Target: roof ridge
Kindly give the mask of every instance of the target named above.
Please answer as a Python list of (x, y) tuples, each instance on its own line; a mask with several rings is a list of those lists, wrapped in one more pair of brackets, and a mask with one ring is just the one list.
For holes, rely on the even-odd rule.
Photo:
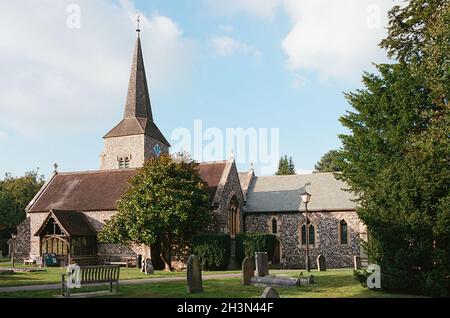
[(229, 161), (225, 160), (216, 160), (218, 161), (214, 161), (200, 162), (197, 164), (201, 165), (206, 165), (221, 164), (225, 164)]
[(99, 170), (86, 170), (82, 171), (64, 172), (59, 172), (55, 175), (65, 175), (84, 174), (90, 174), (101, 173), (120, 172), (124, 172), (135, 171), (139, 169), (137, 168), (128, 168), (126, 169), (117, 169)]

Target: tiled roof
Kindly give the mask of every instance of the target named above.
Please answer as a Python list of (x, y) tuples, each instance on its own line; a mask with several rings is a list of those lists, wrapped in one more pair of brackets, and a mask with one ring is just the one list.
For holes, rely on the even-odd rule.
[(308, 204), (308, 211), (325, 211), (354, 210), (356, 207), (354, 195), (347, 191), (342, 190), (348, 188), (346, 184), (334, 177), (333, 173), (318, 173), (314, 174), (289, 176), (278, 176), (256, 177), (250, 186), (247, 197), (247, 202), (244, 211), (253, 213), (260, 212), (287, 212), (304, 211), (305, 207), (304, 203), (301, 201), (300, 194), (306, 191), (311, 194), (311, 198)]
[(252, 169), (247, 172), (242, 172), (238, 173), (240, 183), (242, 191), (244, 196), (244, 200), (248, 199), (247, 198), (248, 190), (254, 177), (254, 173), (253, 169)]
[(208, 190), (211, 202), (212, 202), (214, 198), (216, 193), (222, 176), (224, 171), (227, 164), (226, 162), (215, 162), (211, 163), (203, 163), (199, 164), (199, 172), (202, 179), (204, 181), (208, 184)]
[[(28, 212), (47, 212), (53, 209), (57, 210), (80, 211), (109, 211), (116, 210), (117, 201), (122, 197), (128, 185), (128, 181), (137, 173), (137, 169), (124, 169), (122, 170), (106, 170), (82, 172), (70, 173), (58, 173), (45, 185), (29, 205), (27, 209)], [(199, 165), (199, 172), (201, 177), (208, 185), (208, 190), (211, 201), (213, 200), (223, 172), (227, 162), (219, 162), (217, 163), (207, 163)]]
[(59, 173), (55, 175), (52, 180), (45, 185), (43, 190), (34, 202), (30, 203), (29, 212), (40, 212), (49, 211), (53, 209), (60, 210), (85, 211), (102, 211), (115, 210), (117, 202), (125, 191), (128, 183), (128, 180), (136, 174), (136, 169), (125, 169), (123, 170), (108, 170), (87, 172), (69, 173)]

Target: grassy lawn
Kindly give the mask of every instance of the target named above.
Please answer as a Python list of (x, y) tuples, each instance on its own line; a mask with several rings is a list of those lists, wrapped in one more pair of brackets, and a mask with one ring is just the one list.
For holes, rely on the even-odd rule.
[[(204, 293), (191, 295), (186, 292), (186, 282), (168, 282), (137, 285), (122, 285), (120, 294), (113, 296), (120, 298), (259, 298), (265, 287), (247, 286), (242, 286), (239, 278), (221, 278), (223, 279), (204, 280)], [(309, 286), (276, 288), (282, 298), (382, 298), (413, 297), (408, 295), (392, 294), (380, 291), (371, 291), (361, 286), (358, 282), (354, 280), (352, 270), (346, 269), (342, 270), (329, 270), (326, 272), (315, 272), (311, 273), (315, 276), (315, 284)], [(11, 297), (38, 297), (51, 298), (58, 294), (58, 290), (49, 290), (51, 291), (0, 293), (0, 298)], [(76, 292), (105, 290), (105, 287), (84, 288)], [(288, 275), (297, 276), (299, 271), (291, 272), (284, 271), (282, 275)], [(178, 275), (186, 275), (183, 273), (178, 273)]]
[[(65, 272), (65, 268), (48, 267), (45, 272), (23, 273), (17, 273), (2, 275), (0, 275), (0, 287), (18, 286), (31, 285), (48, 284), (61, 283), (61, 274)], [(157, 278), (164, 277), (184, 277), (186, 272), (175, 272), (155, 271), (155, 275), (148, 276), (141, 272), (135, 268), (120, 268), (120, 280)], [(3, 260), (0, 263), (0, 268), (11, 268), (11, 262)], [(239, 271), (229, 271), (225, 272), (204, 272), (204, 275), (227, 273), (239, 273)], [(16, 264), (15, 268), (37, 268), (34, 266), (25, 266), (22, 264)]]

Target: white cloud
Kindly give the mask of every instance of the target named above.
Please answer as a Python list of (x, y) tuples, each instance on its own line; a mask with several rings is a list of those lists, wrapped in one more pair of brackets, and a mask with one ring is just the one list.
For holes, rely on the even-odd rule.
[(281, 0), (203, 0), (208, 9), (216, 14), (231, 15), (239, 13), (249, 14), (250, 15), (265, 19), (272, 19), (274, 15), (276, 8), (281, 4)]
[(4, 132), (0, 131), (0, 141), (6, 140), (8, 137), (8, 135)]
[[(0, 80), (0, 129), (4, 131), (13, 130), (29, 136), (34, 136), (62, 130), (78, 132), (89, 131), (99, 123), (99, 119), (109, 121), (117, 119), (117, 114), (122, 112), (128, 81), (135, 37), (135, 20), (137, 13), (130, 1), (123, 0), (116, 4), (103, 0), (97, 1), (79, 0), (80, 16), (79, 27), (69, 28), (74, 25), (72, 19), (67, 23), (74, 11), (66, 12), (71, 1), (41, 1), (25, 0), (20, 2), (12, 1), (0, 1), (0, 58), (2, 65)], [(142, 13), (141, 36), (151, 91), (167, 90), (189, 71), (193, 54), (193, 43), (183, 35), (183, 30), (170, 18), (158, 15), (148, 17)]]
[[(404, 0), (263, 0), (203, 0), (215, 14), (226, 14), (230, 15), (243, 14), (271, 20), (281, 7), (291, 20), (293, 26), (282, 41), (282, 48), (287, 58), (287, 68), (296, 73), (306, 70), (316, 72), (323, 78), (352, 79), (359, 79), (363, 70), (372, 69), (372, 62), (387, 62), (386, 53), (378, 47), (378, 43), (386, 35), (387, 11), (395, 4), (402, 4)], [(295, 78), (293, 85), (297, 86), (298, 82)]]
[(219, 36), (211, 38), (211, 41), (214, 48), (215, 53), (222, 56), (231, 56), (239, 54), (249, 55), (257, 59), (260, 59), (262, 55), (260, 51), (256, 48), (244, 42), (242, 42), (227, 36)]
[(378, 47), (378, 43), (386, 34), (387, 12), (393, 5), (393, 0), (378, 0), (375, 5), (374, 0), (304, 0), (300, 1), (294, 0), (284, 0), (284, 9), (291, 19), (294, 26), (282, 42), (282, 48), (287, 57), (288, 68), (295, 71), (304, 70), (316, 71), (321, 77), (344, 78), (349, 79), (362, 76), (360, 71), (371, 68), (371, 62), (386, 61), (385, 52)]

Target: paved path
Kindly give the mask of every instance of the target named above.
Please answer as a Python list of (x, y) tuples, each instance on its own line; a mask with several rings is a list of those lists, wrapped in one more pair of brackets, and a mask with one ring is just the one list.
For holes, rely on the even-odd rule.
[[(166, 282), (172, 282), (185, 281), (187, 277), (183, 276), (177, 277), (162, 277), (158, 278), (138, 279), (121, 280), (119, 285), (131, 285), (146, 284)], [(0, 287), (0, 293), (8, 292), (29, 291), (33, 291), (52, 290), (61, 288), (61, 283), (57, 284), (33, 285), (22, 286)], [(241, 277), (241, 273), (233, 273), (231, 274), (219, 274), (203, 275), (203, 280), (210, 280), (215, 279), (230, 278)], [(104, 284), (93, 284), (89, 286), (100, 286), (110, 284), (108, 283)]]

